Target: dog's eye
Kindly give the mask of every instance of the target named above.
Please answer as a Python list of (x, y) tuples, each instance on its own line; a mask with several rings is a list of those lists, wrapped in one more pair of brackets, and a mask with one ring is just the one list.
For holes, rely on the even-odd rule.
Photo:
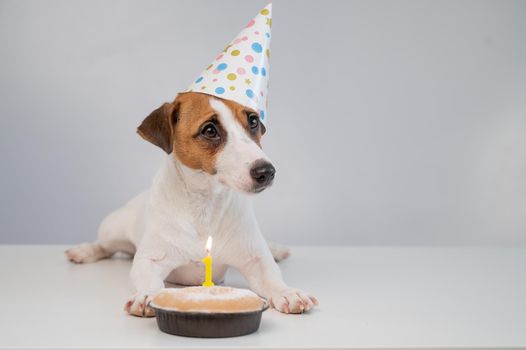
[(259, 119), (256, 113), (249, 113), (247, 117), (248, 119), (248, 124), (250, 128), (250, 129), (255, 130), (258, 128), (259, 124)]
[(205, 138), (212, 140), (216, 140), (220, 137), (219, 136), (217, 129), (213, 123), (208, 123), (202, 128), (201, 133)]

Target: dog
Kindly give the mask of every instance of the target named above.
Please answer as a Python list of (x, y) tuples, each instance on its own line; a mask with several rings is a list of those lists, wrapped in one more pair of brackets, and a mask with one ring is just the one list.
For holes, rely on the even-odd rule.
[(185, 285), (200, 285), (204, 279), (204, 268), (200, 261), (203, 256), (208, 235), (213, 237), (214, 283), (221, 283), (229, 266), (240, 271), (253, 291), (269, 300), (271, 306), (282, 313), (302, 313), (319, 304), (314, 296), (286, 285), (282, 278), (277, 262), (289, 256), (288, 248), (265, 241), (258, 226), (249, 194), (257, 194), (272, 185), (276, 170), (262, 150), (260, 140), (266, 130), (255, 111), (233, 101), (195, 92), (179, 93), (172, 103), (165, 103), (146, 117), (137, 130), (141, 137), (167, 152), (166, 160), (155, 177), (149, 190), (138, 195), (103, 220), (98, 231), (98, 238), (94, 243), (81, 245), (67, 250), (65, 254), (70, 261), (77, 263), (87, 263), (110, 257), (118, 251), (134, 255), (130, 276), (136, 292), (125, 304), (125, 310), (130, 314), (143, 317), (154, 316), (154, 312), (148, 305), (153, 296), (164, 287), (164, 281)]

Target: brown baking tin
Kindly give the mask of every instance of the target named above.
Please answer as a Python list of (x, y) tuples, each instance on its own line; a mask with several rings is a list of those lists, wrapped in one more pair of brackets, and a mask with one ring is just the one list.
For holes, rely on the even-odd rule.
[(258, 330), (261, 320), (262, 314), (268, 307), (268, 303), (266, 300), (261, 310), (245, 312), (225, 313), (184, 312), (166, 309), (156, 306), (152, 301), (150, 304), (155, 313), (159, 329), (163, 332), (170, 334), (189, 337), (214, 338), (233, 337), (245, 335), (252, 333)]

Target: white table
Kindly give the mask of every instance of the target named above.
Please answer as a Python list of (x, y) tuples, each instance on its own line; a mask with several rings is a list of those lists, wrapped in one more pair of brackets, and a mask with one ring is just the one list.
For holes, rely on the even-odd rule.
[[(128, 316), (123, 310), (123, 305), (131, 290), (128, 276), (130, 260), (114, 259), (83, 265), (75, 265), (67, 262), (62, 253), (64, 246), (0, 246), (0, 348), (131, 348), (135, 349), (180, 348), (202, 349), (207, 348), (239, 349), (252, 348), (440, 348), (456, 347), (483, 348), (526, 347), (526, 248), (521, 248), (329, 247), (295, 247), (291, 258), (280, 265), (289, 284), (310, 291), (320, 299), (318, 310), (302, 315), (283, 315), (272, 309), (264, 313), (260, 330), (254, 334), (236, 338), (200, 339), (172, 336), (159, 332), (154, 318), (144, 319)], [(245, 282), (237, 273), (228, 272), (226, 284), (244, 287)]]

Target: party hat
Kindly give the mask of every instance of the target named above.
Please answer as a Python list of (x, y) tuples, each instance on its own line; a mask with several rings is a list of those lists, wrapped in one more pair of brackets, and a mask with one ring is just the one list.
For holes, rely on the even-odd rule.
[(187, 91), (199, 92), (234, 101), (254, 109), (259, 113), (260, 119), (265, 125), (268, 119), (267, 110), (267, 101), (272, 17), (271, 18), (272, 4), (270, 3), (257, 14), (235, 38), (198, 77), (189, 87)]

